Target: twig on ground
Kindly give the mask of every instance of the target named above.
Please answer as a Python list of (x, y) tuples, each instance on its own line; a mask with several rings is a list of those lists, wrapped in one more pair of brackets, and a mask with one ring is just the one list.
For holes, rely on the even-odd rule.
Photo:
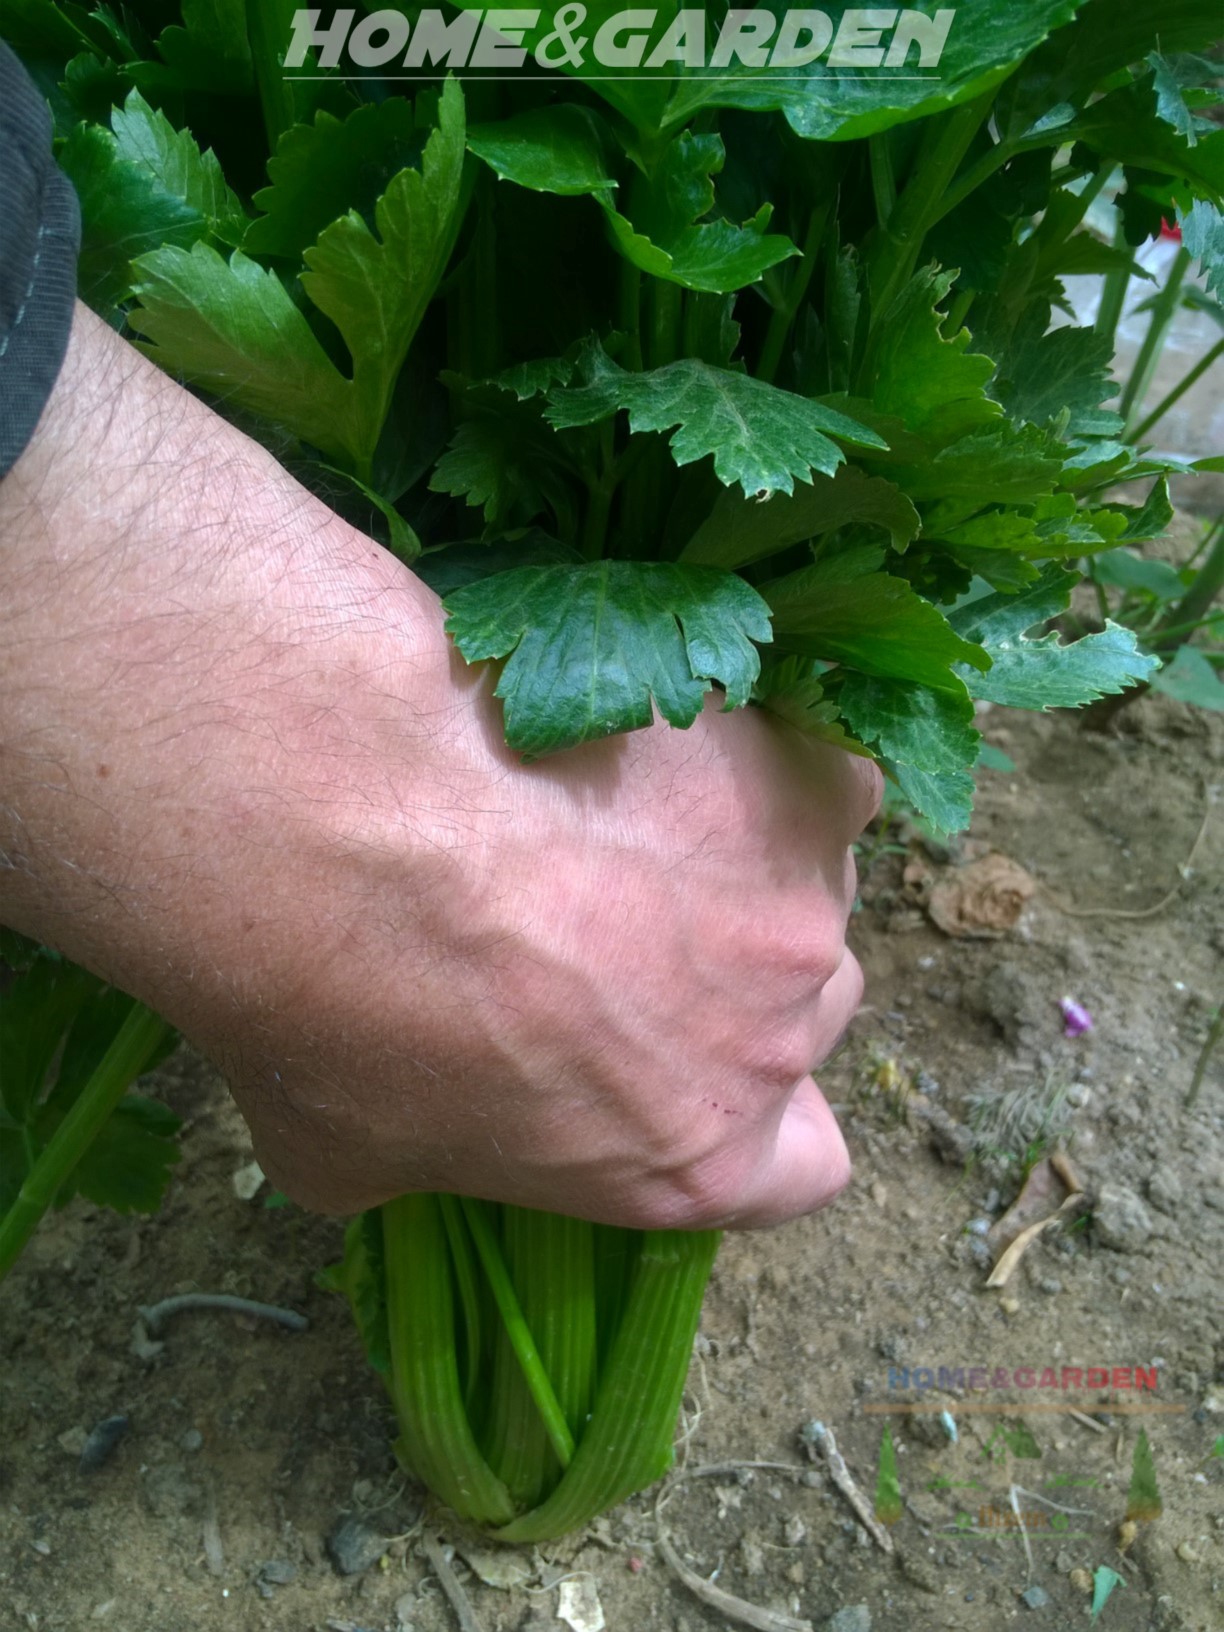
[(887, 1531), (875, 1516), (871, 1505), (855, 1483), (838, 1449), (831, 1429), (819, 1421), (807, 1424), (803, 1432), (804, 1441), (822, 1453), (828, 1465), (831, 1478), (850, 1504), (864, 1527), (884, 1552), (890, 1554), (894, 1552), (893, 1542)]
[(1178, 869), (1178, 881), (1151, 907), (1135, 910), (1104, 907), (1078, 908), (1066, 902), (1059, 893), (1043, 883), (1042, 888), (1054, 903), (1066, 916), (1083, 919), (1098, 918), (1141, 920), (1157, 916), (1175, 900), (1186, 880), (1208, 827), (1212, 811), (1212, 789), (1205, 785), (1205, 808), (1200, 826), (1186, 859)]
[(427, 1530), (422, 1533), (422, 1546), (430, 1566), (453, 1609), (462, 1632), (481, 1632), (480, 1625), (466, 1591), (448, 1560), (438, 1539)]
[(1108, 1433), (1107, 1427), (1086, 1414), (1072, 1408), (1067, 1414), (1079, 1424), (1098, 1433)]
[(267, 1320), (280, 1325), (291, 1331), (306, 1331), (310, 1325), (308, 1319), (295, 1311), (273, 1305), (226, 1294), (188, 1293), (167, 1298), (152, 1306), (139, 1306), (138, 1312), (151, 1336), (156, 1336), (167, 1319), (181, 1312), (198, 1310), (225, 1311)]
[(751, 1603), (718, 1587), (687, 1567), (679, 1557), (661, 1523), (656, 1544), (666, 1562), (678, 1578), (695, 1597), (729, 1621), (752, 1628), (757, 1632), (815, 1632), (810, 1621), (782, 1615)]
[(1224, 999), (1216, 1009), (1195, 1067), (1191, 1084), (1183, 1103), (1185, 1110), (1193, 1108), (1204, 1080), (1210, 1056), (1224, 1033)]

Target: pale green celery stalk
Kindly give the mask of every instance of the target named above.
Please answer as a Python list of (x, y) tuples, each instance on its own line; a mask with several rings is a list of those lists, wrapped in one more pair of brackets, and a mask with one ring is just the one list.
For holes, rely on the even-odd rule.
[(1128, 421), (1124, 436), (1129, 439), (1134, 437), (1133, 423), (1136, 411), (1141, 406), (1156, 368), (1167, 332), (1176, 314), (1180, 302), (1181, 288), (1192, 259), (1190, 252), (1183, 246), (1178, 251), (1165, 284), (1153, 301), (1149, 325), (1119, 405), (1119, 412)]
[(469, 1422), (475, 1424), (481, 1411), (480, 1382), (485, 1354), (487, 1327), (478, 1260), (458, 1196), (442, 1194), (438, 1197), (448, 1241), (463, 1320), (464, 1350), (464, 1400)]
[(1138, 442), (1151, 431), (1154, 427), (1219, 359), (1224, 353), (1224, 339), (1221, 339), (1190, 369), (1182, 379), (1130, 433), (1130, 441)]
[(381, 1207), (390, 1363), (390, 1389), (401, 1433), (396, 1448), (403, 1461), (461, 1517), (486, 1525), (505, 1525), (514, 1517), (514, 1504), (503, 1482), (492, 1472), (475, 1441), (466, 1412), (456, 1356), (452, 1261), (440, 1199), (434, 1194), (404, 1196)]
[(492, 1226), (489, 1209), (485, 1203), (464, 1197), (461, 1204), (506, 1335), (512, 1347), (552, 1448), (562, 1468), (568, 1467), (574, 1453), (573, 1435), (540, 1355), (534, 1336), (525, 1318), (520, 1300)]
[[(1108, 340), (1116, 351), (1116, 332), (1121, 316), (1132, 272), (1129, 265), (1116, 267), (1107, 272), (1103, 280), (1101, 298), (1094, 329), (1098, 335)], [(1128, 251), (1124, 222), (1120, 210), (1117, 215), (1112, 246), (1115, 250)]]
[(165, 1021), (134, 999), (131, 1009), (102, 1058), (52, 1136), (37, 1157), (18, 1194), (0, 1224), (0, 1279), (4, 1278), (64, 1184), (125, 1095), (132, 1082), (143, 1073), (161, 1045), (169, 1029)]
[(564, 1478), (543, 1504), (498, 1530), (499, 1538), (508, 1542), (538, 1542), (569, 1532), (663, 1475), (671, 1463), (674, 1431), (707, 1282), (720, 1240), (719, 1232), (652, 1231), (645, 1234), (622, 1320), (600, 1380), (593, 1412)]
[(881, 317), (912, 275), (927, 232), (939, 217), (948, 190), (975, 136), (988, 114), (998, 91), (996, 87), (946, 113), (924, 121), (925, 129), (910, 178), (893, 206), (886, 223), (881, 223), (870, 261), (873, 313)]
[[(500, 1209), (502, 1222), (501, 1244), (507, 1272), (517, 1291), (522, 1312), (559, 1407), (574, 1438), (580, 1438), (591, 1406), (596, 1367), (596, 1312), (593, 1226), (585, 1221), (507, 1205)], [(489, 1463), (504, 1481), (521, 1510), (540, 1503), (561, 1477), (562, 1467), (512, 1341), (504, 1328), (499, 1335), (493, 1366), (489, 1423), (485, 1440)]]

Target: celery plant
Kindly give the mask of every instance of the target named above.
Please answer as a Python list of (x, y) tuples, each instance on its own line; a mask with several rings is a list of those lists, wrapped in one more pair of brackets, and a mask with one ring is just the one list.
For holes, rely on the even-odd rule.
[[(908, 7), (887, 56), (829, 55), (829, 41), (773, 68), (699, 66), (687, 47), (619, 75), (586, 58), (550, 75), (551, 10), (523, 31), (526, 71), (407, 80), (385, 56), (356, 61), (338, 44), (283, 71), (294, 8), (202, 0), (91, 12), (66, 0), (0, 0), (0, 27), (51, 91), (63, 162), (84, 213), (81, 293), (166, 368), (213, 397), (437, 588), (465, 659), (499, 662), (507, 741), (529, 758), (663, 718), (687, 727), (715, 686), (729, 707), (767, 706), (802, 729), (879, 760), (907, 801), (944, 832), (968, 823), (979, 751), (974, 704), (1074, 707), (1145, 681), (1159, 665), (1113, 622), (1067, 645), (1043, 631), (1065, 612), (1086, 560), (1157, 537), (1169, 516), (1162, 489), (1131, 506), (1105, 493), (1182, 468), (1135, 445), (1138, 387), (1113, 408), (1112, 331), (1134, 247), (1174, 217), (1213, 278), (1224, 263), (1224, 133), (1203, 116), (1211, 80), (1192, 59), (1218, 32), (1218, 0), (1030, 0)], [(621, 1232), (452, 1197), (415, 1196), (354, 1222), (336, 1275), (395, 1403), (403, 1459), (455, 1510), (516, 1541), (558, 1534), (662, 1471), (716, 1236)], [(1097, 331), (1053, 325), (1069, 273), (1110, 279)], [(1119, 235), (1105, 245), (1083, 225), (1090, 202), (1117, 172), (1122, 183)], [(895, 15), (832, 6), (828, 37)], [(691, 16), (674, 1), (652, 15), (650, 46)], [(414, 30), (429, 13), (400, 3), (383, 20)], [(747, 16), (770, 33), (785, 9), (772, 1)], [(741, 17), (720, 4), (707, 14), (711, 33)]]

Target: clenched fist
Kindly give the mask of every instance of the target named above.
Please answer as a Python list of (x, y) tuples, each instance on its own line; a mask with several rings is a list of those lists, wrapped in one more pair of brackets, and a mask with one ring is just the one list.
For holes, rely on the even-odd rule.
[(438, 600), (411, 572), (305, 492), (265, 453), (79, 309), (67, 364), (33, 441), (0, 490), (0, 920), (53, 945), (157, 1008), (226, 1071), (270, 1179), (307, 1206), (347, 1213), (413, 1189), (450, 1190), (629, 1225), (770, 1224), (821, 1205), (845, 1182), (846, 1148), (809, 1071), (831, 1050), (860, 1000), (861, 974), (843, 939), (855, 887), (849, 847), (876, 808), (879, 773), (757, 711), (705, 712), (687, 733), (660, 726), (525, 767), (505, 749), (487, 675), (467, 670), (445, 636)]

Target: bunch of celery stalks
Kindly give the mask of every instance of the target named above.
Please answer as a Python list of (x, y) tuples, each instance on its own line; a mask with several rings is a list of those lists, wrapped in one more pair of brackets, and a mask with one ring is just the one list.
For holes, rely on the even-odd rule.
[(670, 1465), (675, 1427), (705, 1289), (720, 1240), (718, 1231), (632, 1230), (447, 1194), (404, 1196), (350, 1223), (343, 1262), (323, 1279), (347, 1295), (371, 1361), (386, 1380), (401, 1432), (395, 1448), (402, 1462), (460, 1516), (489, 1528), (506, 1542), (540, 1542), (571, 1531), (661, 1476)]

